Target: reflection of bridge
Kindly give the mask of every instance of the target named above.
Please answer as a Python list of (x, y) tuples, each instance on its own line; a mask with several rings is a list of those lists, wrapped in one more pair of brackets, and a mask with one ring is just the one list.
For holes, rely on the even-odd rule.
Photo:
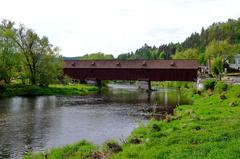
[(148, 85), (150, 89), (150, 81), (196, 81), (197, 77), (198, 64), (196, 60), (131, 60), (127, 61), (109, 60), (66, 60), (64, 67), (64, 73), (74, 79), (81, 80), (91, 80), (98, 81), (99, 84), (101, 80), (131, 80), (148, 81)]

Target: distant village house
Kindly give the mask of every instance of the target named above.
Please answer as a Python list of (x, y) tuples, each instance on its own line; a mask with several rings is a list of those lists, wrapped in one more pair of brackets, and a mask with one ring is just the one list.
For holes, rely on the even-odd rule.
[(229, 64), (230, 68), (238, 70), (240, 70), (240, 54), (239, 54), (235, 56), (235, 63), (233, 64)]

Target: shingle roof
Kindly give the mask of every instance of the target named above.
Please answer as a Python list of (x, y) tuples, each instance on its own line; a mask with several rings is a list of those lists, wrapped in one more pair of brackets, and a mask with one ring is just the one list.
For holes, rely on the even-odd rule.
[(126, 61), (116, 60), (65, 60), (64, 63), (64, 68), (89, 68), (98, 69), (102, 68), (107, 69), (154, 69), (198, 69), (198, 62), (195, 60), (130, 60)]

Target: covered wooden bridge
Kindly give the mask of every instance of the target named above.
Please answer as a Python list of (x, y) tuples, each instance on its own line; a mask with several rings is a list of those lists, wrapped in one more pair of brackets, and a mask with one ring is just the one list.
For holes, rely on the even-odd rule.
[(130, 60), (126, 61), (112, 60), (65, 60), (64, 63), (65, 63), (64, 68), (64, 73), (74, 79), (81, 80), (94, 80), (98, 81), (105, 80), (127, 80), (152, 81), (196, 81), (197, 79), (198, 64), (196, 60)]

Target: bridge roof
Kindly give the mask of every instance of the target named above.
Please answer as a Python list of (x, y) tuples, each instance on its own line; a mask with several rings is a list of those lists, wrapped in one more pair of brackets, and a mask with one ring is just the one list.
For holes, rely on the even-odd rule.
[(198, 62), (195, 60), (125, 60), (127, 61), (119, 60), (65, 60), (64, 63), (64, 68), (83, 68), (102, 69), (198, 69)]

